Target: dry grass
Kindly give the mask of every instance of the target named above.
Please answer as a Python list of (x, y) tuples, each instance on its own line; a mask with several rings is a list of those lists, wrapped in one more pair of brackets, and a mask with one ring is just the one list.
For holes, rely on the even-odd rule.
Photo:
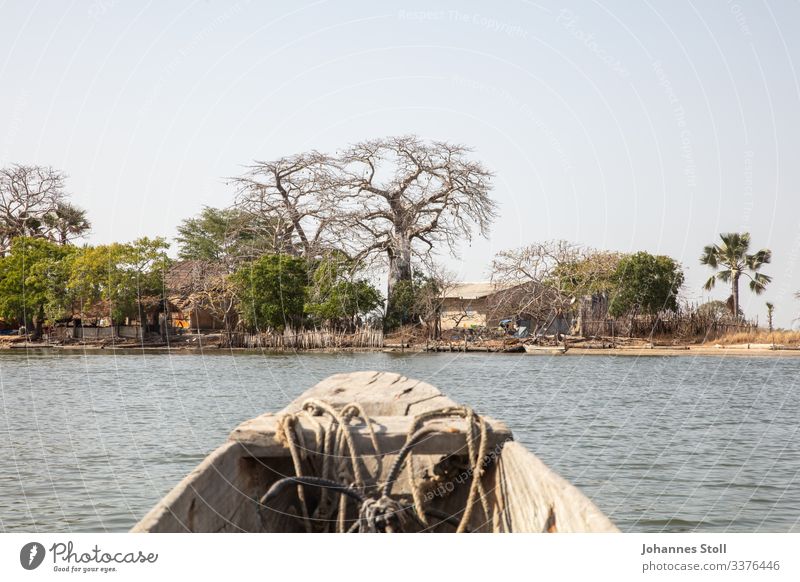
[(777, 330), (771, 333), (769, 331), (761, 329), (750, 333), (740, 332), (727, 334), (714, 339), (710, 339), (707, 343), (726, 345), (745, 344), (749, 343), (789, 345), (796, 346), (800, 345), (800, 331)]
[(384, 342), (389, 344), (400, 343), (408, 343), (413, 344), (425, 342), (425, 331), (423, 327), (419, 325), (405, 325), (385, 335), (384, 338)]

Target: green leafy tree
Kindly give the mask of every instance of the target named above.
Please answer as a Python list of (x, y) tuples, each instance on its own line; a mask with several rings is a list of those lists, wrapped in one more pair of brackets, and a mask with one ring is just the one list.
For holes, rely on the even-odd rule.
[(416, 303), (416, 288), (418, 286), (414, 280), (409, 280), (401, 279), (396, 282), (392, 291), (392, 301), (388, 304), (388, 308), (384, 318), (384, 330), (389, 331), (404, 325), (416, 323), (415, 305)]
[(308, 281), (308, 263), (302, 258), (281, 254), (269, 254), (241, 267), (230, 277), (237, 290), (240, 316), (244, 324), (251, 329), (263, 330), (269, 328), (283, 331), (287, 326), (302, 327)]
[(378, 290), (365, 279), (353, 281), (343, 280), (335, 283), (327, 289), (321, 303), (312, 303), (308, 305), (308, 313), (335, 325), (343, 324), (350, 329), (354, 326), (358, 317), (366, 315), (373, 311), (382, 304), (383, 300)]
[(617, 273), (620, 262), (626, 256), (621, 253), (589, 249), (585, 249), (573, 260), (561, 262), (556, 265), (551, 276), (547, 277), (544, 282), (561, 293), (573, 297), (578, 297), (597, 294), (612, 295), (616, 290), (619, 283)]
[(144, 300), (163, 295), (163, 278), (170, 262), (165, 251), (170, 247), (164, 238), (142, 238), (130, 243), (115, 243), (79, 249), (73, 261), (68, 286), (69, 292), (76, 297), (84, 310), (100, 302), (106, 303), (111, 320), (115, 323), (124, 323), (126, 317), (145, 322)]
[(724, 233), (720, 235), (722, 243), (705, 246), (699, 262), (719, 271), (710, 277), (704, 286), (705, 291), (713, 289), (717, 280), (730, 284), (734, 315), (738, 317), (740, 312), (739, 289), (739, 281), (742, 275), (750, 279), (749, 288), (757, 295), (761, 294), (772, 279), (759, 271), (763, 265), (770, 263), (772, 252), (768, 249), (762, 249), (752, 254), (748, 253), (751, 243), (750, 233)]
[(312, 284), (308, 292), (309, 299), (306, 308), (307, 313), (313, 317), (333, 325), (352, 329), (357, 323), (357, 319), (377, 309), (383, 302), (380, 292), (365, 279), (357, 279), (351, 276), (352, 266), (348, 258), (340, 254), (334, 254), (317, 264), (311, 277)]
[(223, 263), (227, 271), (231, 272), (242, 263), (268, 253), (292, 252), (288, 223), (270, 215), (254, 215), (239, 208), (219, 209), (205, 206), (198, 216), (183, 220), (178, 229), (176, 240), (179, 245), (179, 258), (185, 260), (199, 260)]
[(677, 295), (684, 281), (684, 276), (680, 265), (670, 257), (652, 255), (646, 252), (639, 252), (625, 257), (620, 260), (615, 273), (615, 277), (618, 283), (610, 304), (609, 311), (614, 317), (627, 313), (634, 315), (640, 313), (656, 314), (661, 310), (677, 310)]
[(427, 322), (429, 326), (439, 315), (443, 285), (441, 281), (435, 277), (415, 273), (413, 279), (409, 281), (400, 280), (394, 290), (394, 299), (390, 304), (384, 319), (384, 327), (387, 331), (395, 329), (403, 325), (415, 324)]
[(41, 338), (43, 325), (47, 318), (53, 319), (62, 315), (68, 308), (66, 289), (71, 257), (74, 249), (58, 245), (43, 239), (28, 237), (18, 237), (12, 240), (9, 253), (0, 259), (0, 314), (5, 319), (27, 327), (34, 327), (33, 339)]

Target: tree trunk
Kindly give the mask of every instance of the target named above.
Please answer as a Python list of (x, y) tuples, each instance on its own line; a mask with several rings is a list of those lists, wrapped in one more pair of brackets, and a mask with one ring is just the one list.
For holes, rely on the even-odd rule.
[(630, 319), (630, 324), (628, 336), (629, 338), (633, 338), (634, 333), (635, 321), (638, 310), (638, 308), (634, 308), (631, 312)]
[(43, 332), (44, 310), (43, 305), (40, 305), (37, 315), (35, 319), (35, 325), (34, 332), (31, 338), (32, 341), (36, 341), (42, 338)]
[(412, 280), (411, 260), (411, 242), (404, 234), (399, 234), (395, 236), (394, 245), (388, 250), (389, 266), (388, 287), (387, 294), (390, 299), (393, 294), (393, 291), (396, 284), (402, 281), (408, 281)]
[(226, 337), (230, 339), (233, 333), (233, 319), (234, 315), (233, 310), (231, 305), (223, 315), (223, 323), (225, 331)]
[[(395, 290), (398, 283), (412, 280), (411, 257), (411, 242), (409, 238), (402, 233), (394, 235), (394, 245), (387, 250), (389, 262), (389, 269), (387, 291), (387, 314), (393, 312), (394, 296)], [(402, 319), (408, 314), (404, 314), (400, 321), (401, 325), (405, 323)]]
[(735, 273), (732, 278), (732, 293), (733, 301), (734, 321), (739, 322), (739, 274)]

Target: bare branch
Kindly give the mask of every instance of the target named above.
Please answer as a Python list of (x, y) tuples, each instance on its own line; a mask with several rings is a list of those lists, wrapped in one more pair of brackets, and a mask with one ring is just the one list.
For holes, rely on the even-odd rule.
[(64, 244), (88, 230), (89, 224), (84, 211), (68, 203), (65, 188), (66, 175), (50, 167), (17, 165), (0, 169), (0, 253), (7, 253), (12, 238), (19, 236), (31, 236), (45, 238)]

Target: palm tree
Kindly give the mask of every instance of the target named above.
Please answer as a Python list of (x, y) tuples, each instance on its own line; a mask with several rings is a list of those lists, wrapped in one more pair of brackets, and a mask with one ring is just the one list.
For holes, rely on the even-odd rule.
[(86, 211), (69, 203), (59, 202), (56, 207), (52, 212), (45, 216), (45, 223), (52, 231), (50, 237), (53, 241), (65, 246), (70, 240), (81, 236), (91, 229), (91, 225), (86, 215)]
[(770, 302), (766, 302), (768, 322), (769, 333), (773, 332), (773, 322), (774, 308), (774, 304)]
[(700, 258), (701, 264), (720, 270), (709, 278), (704, 286), (704, 290), (711, 290), (715, 285), (717, 279), (730, 284), (732, 292), (734, 317), (738, 319), (739, 315), (739, 279), (743, 275), (750, 279), (749, 288), (757, 295), (762, 293), (772, 278), (757, 271), (765, 264), (771, 263), (771, 251), (767, 249), (762, 249), (753, 254), (748, 253), (750, 245), (750, 233), (724, 233), (719, 235), (723, 244), (714, 244), (704, 247), (703, 253)]

